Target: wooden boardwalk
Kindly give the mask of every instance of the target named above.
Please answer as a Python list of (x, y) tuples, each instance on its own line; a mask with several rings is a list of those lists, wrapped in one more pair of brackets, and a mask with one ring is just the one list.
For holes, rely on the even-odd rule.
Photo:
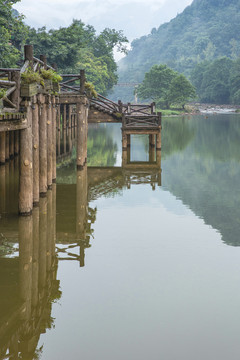
[(78, 74), (62, 74), (63, 79), (60, 92), (53, 92), (53, 87), (47, 87), (47, 79), (44, 87), (35, 84), (36, 91), (32, 93), (32, 87), (24, 85), (20, 76), (30, 70), (35, 73), (39, 73), (43, 70), (55, 70), (55, 67), (48, 66), (46, 56), (40, 56), (40, 59), (34, 57), (32, 45), (25, 45), (25, 58), (23, 66), (19, 68), (0, 69), (0, 87), (6, 91), (0, 102), (0, 165), (5, 163), (15, 156), (20, 156), (19, 172), (20, 176), (19, 199), (19, 215), (30, 215), (34, 205), (38, 206), (40, 197), (46, 196), (48, 190), (56, 180), (56, 156), (60, 154), (61, 142), (63, 138), (64, 153), (67, 153), (67, 136), (69, 145), (68, 151), (72, 150), (73, 142), (75, 138), (77, 156), (76, 161), (77, 169), (82, 170), (87, 160), (87, 147), (88, 123), (115, 122), (122, 123), (122, 136), (123, 152), (131, 145), (130, 137), (134, 134), (149, 134), (149, 144), (157, 150), (161, 150), (161, 113), (156, 114), (155, 104), (144, 105), (124, 104), (119, 100), (117, 103), (99, 94), (95, 98), (88, 94), (88, 90), (85, 86), (86, 82), (84, 69)]

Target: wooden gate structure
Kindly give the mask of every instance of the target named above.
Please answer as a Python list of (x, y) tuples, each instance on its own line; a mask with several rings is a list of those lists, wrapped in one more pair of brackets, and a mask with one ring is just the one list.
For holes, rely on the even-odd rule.
[(88, 123), (113, 122), (122, 123), (122, 134), (123, 152), (130, 146), (130, 134), (148, 134), (150, 143), (157, 151), (161, 149), (161, 114), (155, 112), (155, 104), (141, 105), (124, 104), (120, 101), (116, 103), (99, 94), (95, 99), (87, 94), (85, 87), (85, 73), (82, 69), (79, 74), (64, 74), (61, 84), (61, 91), (56, 93), (39, 86), (37, 94), (33, 95), (24, 93), (21, 79), (21, 75), (30, 68), (33, 72), (39, 72), (43, 69), (55, 70), (57, 66), (48, 66), (46, 56), (40, 56), (40, 59), (34, 57), (32, 45), (25, 45), (24, 50), (25, 58), (22, 68), (0, 68), (0, 85), (5, 91), (0, 112), (0, 165), (4, 164), (12, 158), (19, 155), (19, 215), (28, 215), (32, 214), (33, 206), (38, 206), (40, 198), (46, 197), (48, 191), (56, 180), (56, 159), (61, 153), (61, 142), (63, 142), (64, 152), (67, 153), (67, 137), (68, 139), (68, 150), (71, 151), (74, 139), (76, 139), (77, 159), (77, 169), (82, 170), (87, 160), (87, 145)]

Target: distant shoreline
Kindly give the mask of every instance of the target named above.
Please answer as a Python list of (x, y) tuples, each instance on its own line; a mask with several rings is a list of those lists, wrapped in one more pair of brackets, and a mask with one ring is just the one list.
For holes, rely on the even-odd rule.
[(240, 105), (225, 105), (207, 104), (195, 103), (193, 104), (192, 104), (195, 108), (197, 110), (202, 114), (228, 114), (233, 113), (240, 112)]

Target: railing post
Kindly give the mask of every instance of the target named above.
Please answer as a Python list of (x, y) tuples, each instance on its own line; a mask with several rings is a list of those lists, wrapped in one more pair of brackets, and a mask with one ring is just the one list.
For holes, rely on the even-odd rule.
[(123, 111), (123, 105), (121, 100), (118, 100), (119, 113), (122, 113)]
[(52, 66), (56, 72), (58, 69), (58, 67), (56, 63), (53, 63)]
[(151, 114), (155, 114), (156, 112), (156, 106), (155, 102), (152, 102), (151, 105)]
[(25, 61), (29, 61), (29, 67), (33, 68), (33, 46), (31, 45), (25, 45), (24, 48), (24, 53)]
[(161, 126), (162, 113), (160, 112), (157, 113), (158, 119), (158, 125)]
[(85, 74), (85, 70), (80, 70), (80, 94), (81, 94), (83, 95), (85, 91), (85, 80), (86, 82)]
[(17, 111), (19, 110), (20, 92), (20, 81), (21, 77), (20, 75), (20, 71), (12, 71), (10, 74), (10, 81), (14, 81), (16, 83), (16, 87), (15, 91), (11, 94), (10, 99), (15, 106)]
[(128, 103), (127, 106), (127, 113), (130, 114), (131, 112), (131, 103)]
[(40, 55), (40, 59), (44, 64), (44, 68), (46, 71), (47, 67), (47, 57), (44, 55)]
[(32, 150), (32, 110), (29, 102), (27, 105), (27, 113), (28, 127), (20, 132), (20, 160), (19, 193), (19, 211), (20, 215), (29, 215), (32, 213), (33, 203), (33, 181)]

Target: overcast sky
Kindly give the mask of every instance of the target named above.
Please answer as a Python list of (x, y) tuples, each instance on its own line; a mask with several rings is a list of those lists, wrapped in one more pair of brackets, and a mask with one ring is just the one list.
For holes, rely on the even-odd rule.
[(73, 19), (81, 19), (84, 23), (92, 25), (99, 32), (107, 27), (119, 30), (123, 30), (130, 42), (134, 39), (149, 33), (153, 27), (157, 28), (162, 24), (172, 19), (179, 13), (183, 11), (185, 7), (191, 4), (193, 0), (36, 0), (22, 0), (14, 6), (18, 11), (26, 16), (25, 22), (29, 25), (38, 28), (46, 25), (48, 29), (69, 26)]

